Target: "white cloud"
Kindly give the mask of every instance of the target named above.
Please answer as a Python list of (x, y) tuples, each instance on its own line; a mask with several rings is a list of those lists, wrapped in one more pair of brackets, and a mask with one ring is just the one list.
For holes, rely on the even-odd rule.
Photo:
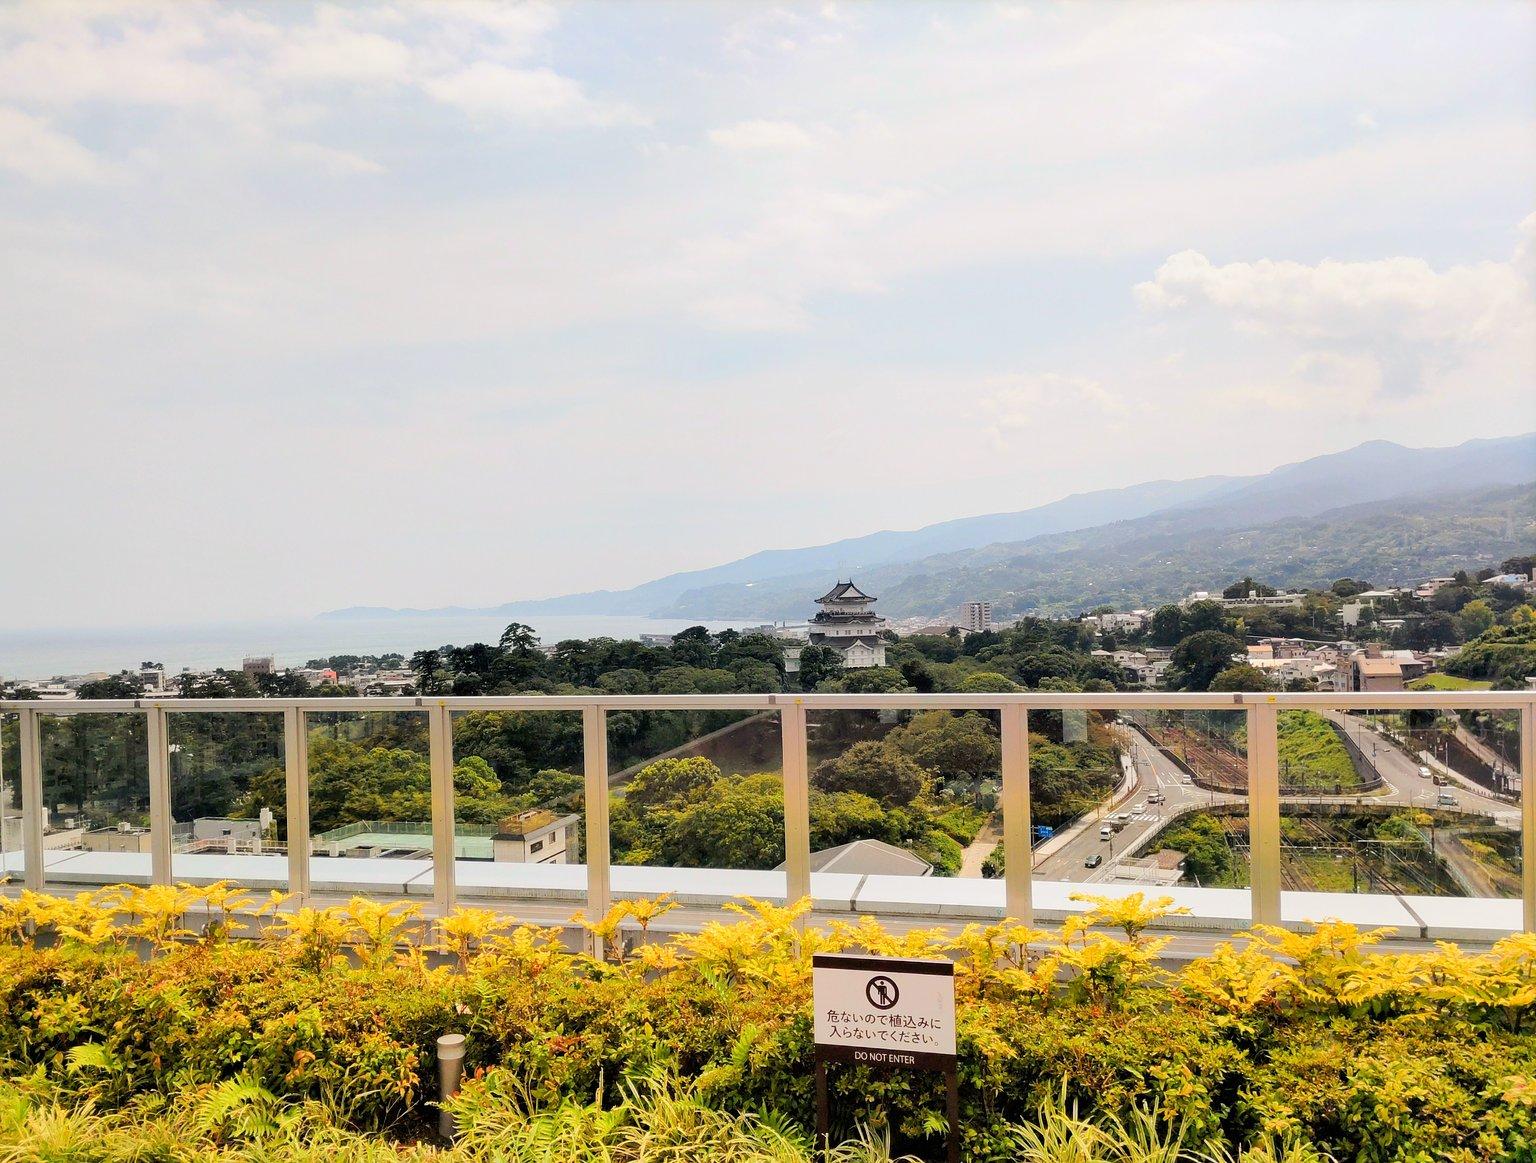
[(487, 115), (531, 122), (560, 122), (603, 126), (644, 123), (642, 116), (622, 105), (590, 100), (576, 81), (547, 68), (521, 68), (485, 61), (478, 61), (458, 71), (428, 79), (423, 86), (426, 92), (438, 101), (474, 115)]
[(1519, 228), (1519, 240), (1515, 252), (1514, 267), (1536, 293), (1536, 212), (1521, 221)]
[(1147, 309), (1175, 312), (1209, 310), (1243, 331), (1292, 338), (1313, 351), (1374, 357), (1384, 391), (1406, 395), (1424, 389), (1426, 374), (1462, 360), (1469, 352), (1502, 344), (1515, 335), (1529, 333), (1536, 322), (1536, 302), (1513, 262), (1484, 262), (1436, 270), (1423, 259), (1404, 257), (1352, 262), (1325, 260), (1315, 264), (1268, 260), (1217, 265), (1197, 251), (1184, 251), (1166, 259), (1153, 278), (1134, 287), (1136, 298)]
[(271, 58), (272, 72), (279, 77), (361, 84), (406, 80), (411, 66), (412, 53), (404, 44), (376, 32), (355, 30), (330, 19), (299, 30), (282, 42)]
[(770, 120), (751, 120), (711, 130), (708, 135), (710, 142), (727, 150), (747, 152), (778, 152), (800, 150), (812, 146), (815, 140), (811, 134), (794, 122)]
[[(819, 7), (381, 0), (380, 4), (0, 3), (0, 86), (6, 165), (32, 177), (0, 176), (0, 343), (13, 374), (0, 391), (13, 475), (53, 482), (54, 504), (9, 533), (18, 556), (51, 562), (47, 575), (0, 576), (0, 608), (37, 621), (119, 617), (121, 573), (199, 580), (139, 596), (145, 616), (268, 609), (277, 591), (296, 610), (370, 600), (452, 604), (620, 583), (761, 548), (1040, 502), (1075, 490), (1254, 467), (1253, 423), (1278, 461), (1381, 435), (1420, 445), (1536, 426), (1524, 275), (1536, 278), (1536, 215), (1514, 264), (1496, 229), (1525, 215), (1536, 180), (1536, 10), (1530, 4), (1393, 8), (1141, 3), (947, 7), (939, 52), (928, 6)], [(146, 466), (200, 484), (159, 497), (167, 536), (148, 542), (103, 516), (99, 499)], [(313, 475), (239, 477), (227, 464), (268, 462), (272, 449), (335, 474), (335, 520), (303, 522)], [(408, 561), (379, 529), (410, 528), (427, 540)], [(836, 464), (846, 504), (824, 505), (826, 466)], [(1126, 290), (1142, 278), (1161, 307), (1140, 311)], [(506, 504), (545, 493), (558, 481), (558, 508)], [(821, 422), (830, 401), (864, 430)], [(455, 496), (456, 522), (439, 521), (443, 494)], [(58, 540), (60, 510), (78, 536)]]
[(1072, 429), (1124, 425), (1138, 410), (1131, 402), (1093, 377), (1049, 372), (991, 377), (978, 386), (982, 394), (976, 408), (999, 447), (1009, 446), (1011, 438), (1023, 433), (1037, 440)]
[(100, 181), (106, 176), (107, 167), (96, 157), (72, 138), (54, 129), (44, 121), (14, 109), (0, 107), (0, 167), (38, 184)]

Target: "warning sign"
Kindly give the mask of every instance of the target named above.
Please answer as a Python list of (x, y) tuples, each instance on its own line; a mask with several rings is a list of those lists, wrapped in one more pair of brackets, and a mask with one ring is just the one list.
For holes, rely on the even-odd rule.
[(813, 956), (814, 1039), (819, 1059), (922, 1070), (954, 1071), (956, 1062), (954, 982), (954, 963), (943, 959), (899, 959), (850, 954), (817, 954)]

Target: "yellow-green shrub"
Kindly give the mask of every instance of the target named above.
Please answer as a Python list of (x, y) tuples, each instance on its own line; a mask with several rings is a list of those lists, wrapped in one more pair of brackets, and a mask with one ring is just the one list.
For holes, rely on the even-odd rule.
[[(336, 909), (282, 912), (261, 940), (231, 940), (233, 898), (180, 887), (171, 893), (124, 890), (76, 899), (16, 897), (0, 916), (0, 1072), (112, 1111), (123, 1104), (242, 1080), (285, 1102), (320, 1102), (349, 1128), (407, 1126), (430, 1114), (436, 1037), (450, 1031), (467, 1034), (469, 1077), (494, 1068), (537, 1108), (619, 1095), (620, 1084), (671, 1076), (698, 1102), (723, 1111), (764, 1110), (802, 1129), (812, 1121), (810, 955), (823, 949), (956, 958), (963, 1120), (968, 1158), (1003, 1161), (1018, 1151), (1017, 1126), (1065, 1100), (1087, 1115), (1124, 1118), (1150, 1108), (1192, 1146), (1244, 1143), (1267, 1132), (1290, 1134), (1347, 1158), (1530, 1159), (1536, 1042), (1528, 1030), (1536, 1000), (1536, 941), (1513, 936), (1485, 953), (1391, 954), (1373, 946), (1373, 935), (1333, 923), (1301, 935), (1269, 928), (1172, 973), (1160, 965), (1165, 939), (1150, 935), (1166, 901), (1100, 901), (1058, 933), (1007, 923), (891, 934), (870, 918), (801, 928), (807, 906), (741, 905), (734, 920), (662, 941), (645, 931), (668, 902), (630, 902), (590, 925), (614, 954), (609, 962), (563, 951), (560, 934), (466, 911), (430, 933), (408, 909), (357, 902)], [(833, 1072), (835, 1103), (846, 1123), (889, 1127), (899, 1147), (931, 1146), (942, 1115), (942, 1091), (931, 1076), (884, 1075), (852, 1068)], [(212, 909), (216, 931), (199, 935), (189, 913)]]

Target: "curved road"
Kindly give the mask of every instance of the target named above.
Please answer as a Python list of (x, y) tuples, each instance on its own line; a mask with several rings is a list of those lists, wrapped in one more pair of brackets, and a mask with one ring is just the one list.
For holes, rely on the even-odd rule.
[[(1081, 833), (1035, 865), (1034, 875), (1043, 879), (1094, 883), (1114, 879), (1126, 854), (1136, 851), (1176, 816), (1202, 806), (1245, 802), (1246, 797), (1209, 791), (1195, 786), (1188, 776), (1141, 733), (1121, 725), (1116, 728), (1133, 761), (1138, 779), (1137, 792), (1121, 810), (1131, 814), (1131, 820), (1107, 841), (1100, 837), (1101, 822), (1096, 816)], [(1440, 792), (1449, 791), (1459, 799), (1456, 810), (1487, 816), (1518, 828), (1519, 807), (1498, 800), (1475, 786), (1456, 784), (1442, 789), (1420, 773), (1420, 763), (1357, 716), (1325, 710), (1323, 714), (1348, 734), (1385, 782), (1383, 790), (1358, 797), (1338, 796), (1285, 796), (1285, 802), (1362, 802), (1433, 808)], [(1166, 800), (1161, 806), (1147, 803), (1147, 796), (1160, 791)], [(1086, 868), (1088, 857), (1097, 854), (1104, 860), (1098, 868)]]

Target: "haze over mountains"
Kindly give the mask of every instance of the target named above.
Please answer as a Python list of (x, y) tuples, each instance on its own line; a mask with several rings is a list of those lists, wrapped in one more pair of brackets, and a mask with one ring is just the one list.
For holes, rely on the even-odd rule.
[[(1071, 496), (1033, 509), (951, 520), (912, 531), (885, 531), (806, 548), (764, 551), (712, 568), (676, 573), (623, 591), (599, 591), (531, 601), (516, 601), (482, 612), (504, 614), (643, 614), (669, 618), (802, 619), (832, 576), (858, 575), (862, 586), (879, 596), (886, 616), (938, 615), (969, 599), (991, 599), (1001, 614), (1068, 612), (1104, 603), (1125, 607), (1151, 604), (1250, 573), (1281, 585), (1324, 584), (1339, 576), (1357, 576), (1385, 584), (1532, 551), (1536, 536), (1536, 433), (1475, 441), (1448, 448), (1412, 449), (1381, 440), (1278, 468), (1262, 475), (1155, 482)], [(376, 618), (390, 614), (466, 614), (464, 608), (409, 612), (357, 606), (322, 616)]]

